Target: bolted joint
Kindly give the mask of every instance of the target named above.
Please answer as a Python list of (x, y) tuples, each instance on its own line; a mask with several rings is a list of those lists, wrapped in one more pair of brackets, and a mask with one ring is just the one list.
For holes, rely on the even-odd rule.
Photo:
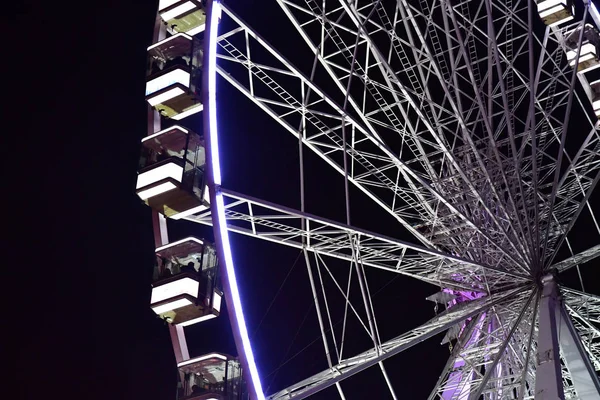
[(548, 362), (553, 361), (554, 361), (554, 358), (552, 348), (541, 353), (537, 353), (537, 366), (539, 366)]
[(559, 272), (556, 268), (552, 268), (544, 273), (540, 273), (538, 276), (538, 283), (542, 285), (543, 286), (548, 284), (553, 281), (558, 284), (559, 280), (558, 276)]

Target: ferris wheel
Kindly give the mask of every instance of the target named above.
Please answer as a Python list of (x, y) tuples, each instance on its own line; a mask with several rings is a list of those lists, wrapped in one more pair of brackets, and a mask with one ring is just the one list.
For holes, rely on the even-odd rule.
[[(443, 332), (443, 343), (451, 344), (450, 355), (428, 399), (600, 399), (600, 296), (561, 284), (561, 274), (589, 266), (600, 253), (600, 228), (590, 199), (600, 177), (600, 14), (590, 0), (394, 0), (276, 0), (312, 57), (308, 72), (298, 68), (223, 2), (160, 0), (145, 96), (150, 106), (148, 136), (144, 139), (137, 193), (154, 210), (157, 253), (160, 259), (151, 307), (170, 323), (180, 370), (206, 371), (219, 363), (233, 363), (236, 378), (244, 376), (251, 398), (265, 398), (245, 323), (234, 266), (236, 250), (230, 243), (228, 233), (240, 234), (302, 251), (328, 368), (267, 396), (271, 399), (302, 399), (333, 386), (344, 400), (344, 382), (371, 367), (381, 372), (392, 399), (403, 398), (399, 384), (388, 376), (385, 361)], [(238, 192), (222, 181), (218, 148), (226, 134), (217, 128), (217, 85), (231, 84), (261, 111), (275, 120), (297, 145), (301, 189), (298, 209)], [(431, 284), (437, 314), (426, 323), (391, 337), (382, 337), (367, 276), (374, 269), (403, 275)], [(315, 155), (344, 180), (344, 221), (308, 213), (305, 202), (305, 159)], [(216, 353), (190, 360), (182, 327), (219, 316), (222, 297), (227, 303), (240, 360)], [(350, 190), (358, 190), (393, 223), (415, 239), (408, 241), (352, 225)], [(169, 243), (166, 217), (214, 226), (215, 246), (195, 237)], [(344, 340), (351, 335), (345, 321), (354, 316), (369, 339), (368, 347), (354, 355), (344, 351)], [(582, 220), (594, 245), (582, 250), (569, 238)], [(342, 296), (343, 324), (334, 326), (330, 296)], [(209, 389), (229, 399), (242, 394), (212, 383)], [(345, 264), (343, 280), (328, 267), (329, 259)], [(203, 127), (185, 123), (201, 115)], [(184, 398), (205, 398), (186, 391)], [(324, 285), (323, 275), (328, 275), (333, 284)]]

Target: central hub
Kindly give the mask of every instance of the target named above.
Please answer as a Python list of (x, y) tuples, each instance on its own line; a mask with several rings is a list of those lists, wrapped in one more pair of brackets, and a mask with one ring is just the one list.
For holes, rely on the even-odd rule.
[(547, 284), (551, 282), (551, 281), (558, 282), (558, 270), (554, 268), (553, 269), (544, 271), (540, 271), (536, 276), (535, 281), (538, 285), (540, 287), (542, 287)]

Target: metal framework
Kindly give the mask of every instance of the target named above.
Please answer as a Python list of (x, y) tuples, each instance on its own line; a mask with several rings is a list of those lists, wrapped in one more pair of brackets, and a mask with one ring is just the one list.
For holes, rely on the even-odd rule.
[[(595, 243), (600, 242), (600, 230), (590, 199), (600, 177), (600, 127), (589, 82), (597, 53), (588, 58), (586, 25), (600, 22), (600, 15), (590, 0), (575, 0), (573, 19), (547, 27), (540, 18), (543, 0), (276, 0), (314, 58), (311, 71), (301, 71), (224, 3), (217, 40), (217, 73), (295, 137), (299, 147), (300, 210), (265, 201), (221, 187), (220, 179), (211, 186), (213, 209), (184, 218), (205, 225), (227, 224), (228, 231), (303, 250), (328, 368), (271, 395), (271, 399), (301, 399), (333, 385), (344, 399), (343, 381), (372, 366), (380, 370), (393, 399), (402, 398), (397, 383), (389, 379), (383, 361), (439, 333), (446, 332), (445, 342), (453, 343), (451, 354), (428, 399), (600, 399), (600, 297), (561, 285), (557, 275), (600, 257), (600, 244), (574, 254), (569, 236), (580, 219), (590, 220)], [(419, 327), (382, 342), (367, 276), (372, 267), (437, 285), (440, 291), (433, 300), (447, 309)], [(305, 212), (304, 153), (308, 151), (317, 155), (344, 179), (346, 222), (335, 221)], [(410, 232), (419, 245), (355, 227), (351, 222), (349, 187), (356, 187), (397, 222), (399, 234)], [(373, 345), (360, 354), (344, 355), (344, 340), (348, 313), (355, 315)], [(345, 299), (342, 341), (336, 341), (328, 300), (331, 289)], [(335, 277), (328, 265), (330, 259), (343, 260), (348, 267), (347, 282)], [(570, 12), (570, 1), (556, 1), (554, 6)], [(326, 286), (321, 275), (328, 274), (335, 284)], [(221, 242), (228, 234), (218, 229)], [(320, 88), (316, 81), (330, 83)]]

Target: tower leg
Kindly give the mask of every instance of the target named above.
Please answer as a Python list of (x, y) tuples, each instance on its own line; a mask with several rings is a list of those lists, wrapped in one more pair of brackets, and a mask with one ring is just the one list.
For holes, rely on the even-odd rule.
[(562, 381), (560, 360), (557, 319), (560, 311), (558, 288), (553, 275), (547, 275), (542, 278), (542, 294), (539, 309), (539, 329), (535, 391), (535, 400), (564, 400), (564, 390)]
[(600, 400), (600, 381), (587, 355), (579, 336), (572, 323), (568, 314), (563, 306), (560, 311), (559, 326), (561, 350), (571, 377), (578, 399), (583, 400)]

